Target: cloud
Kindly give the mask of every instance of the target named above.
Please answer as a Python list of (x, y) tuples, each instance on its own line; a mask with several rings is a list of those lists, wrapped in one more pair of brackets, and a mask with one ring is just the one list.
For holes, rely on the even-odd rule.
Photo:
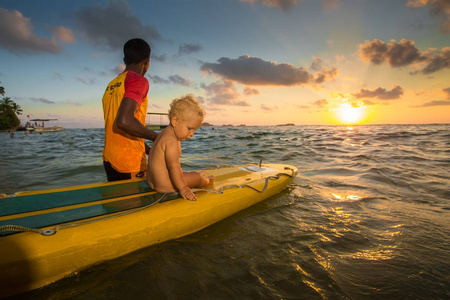
[(447, 0), (407, 0), (406, 6), (414, 8), (421, 8), (429, 5), (431, 6), (430, 13), (432, 15), (439, 17), (441, 21), (441, 25), (440, 27), (442, 32), (446, 34), (450, 34), (450, 2)]
[(155, 103), (149, 103), (149, 106), (159, 109), (160, 109), (164, 108), (162, 106)]
[(261, 107), (262, 110), (269, 111), (273, 111), (278, 110), (278, 107), (277, 106), (271, 107), (268, 106), (264, 104), (262, 104)]
[(58, 54), (62, 52), (62, 48), (56, 41), (54, 37), (50, 39), (36, 35), (33, 31), (33, 26), (31, 25), (30, 18), (26, 18), (18, 10), (8, 10), (0, 8), (0, 47), (1, 47), (14, 54), (30, 54), (47, 53)]
[(73, 101), (69, 99), (65, 99), (67, 100), (63, 103), (75, 106), (82, 106), (82, 105), (81, 103), (73, 102)]
[(221, 76), (226, 79), (249, 85), (264, 85), (287, 86), (306, 84), (312, 80), (313, 76), (304, 68), (297, 68), (290, 64), (265, 61), (259, 58), (244, 55), (239, 57), (238, 59), (232, 59), (224, 57), (220, 58), (217, 63), (204, 63), (201, 67), (201, 71), (213, 73)]
[(322, 64), (322, 60), (318, 57), (313, 57), (313, 61), (310, 67), (310, 69), (317, 71), (319, 71), (321, 68)]
[(362, 103), (367, 106), (375, 105), (376, 103), (366, 99), (364, 99), (363, 98)]
[(272, 7), (280, 9), (286, 11), (292, 8), (293, 7), (297, 6), (300, 1), (296, 0), (239, 0), (242, 2), (254, 3), (258, 2), (262, 4), (264, 6)]
[(379, 87), (377, 89), (373, 90), (361, 89), (359, 93), (356, 93), (352, 94), (354, 97), (359, 98), (377, 98), (383, 100), (389, 100), (396, 99), (400, 98), (401, 95), (403, 95), (403, 88), (400, 86), (396, 85), (389, 91), (383, 88)]
[(53, 78), (56, 79), (63, 80), (62, 76), (59, 72), (55, 71), (54, 74)]
[(416, 31), (420, 31), (426, 28), (431, 26), (432, 25), (428, 25), (424, 24), (421, 20), (408, 20), (405, 24), (404, 22), (404, 27), (408, 29)]
[(165, 62), (167, 59), (167, 55), (164, 54), (160, 55), (156, 55), (152, 53), (151, 54), (151, 60), (155, 60), (161, 62)]
[(47, 104), (55, 104), (55, 102), (47, 99), (45, 98), (38, 98), (30, 97), (29, 99), (34, 102), (39, 102)]
[(169, 84), (170, 82), (170, 81), (161, 77), (157, 75), (153, 76), (149, 75), (147, 75), (150, 80), (155, 84)]
[(250, 106), (250, 104), (246, 101), (239, 99), (241, 95), (237, 92), (235, 87), (232, 81), (222, 80), (206, 85), (202, 82), (201, 86), (206, 92), (208, 102), (211, 104), (227, 105), (238, 106)]
[(341, 4), (341, 0), (322, 0), (322, 8), (327, 9), (327, 10), (334, 9), (338, 8)]
[(96, 4), (80, 9), (75, 16), (81, 33), (88, 43), (99, 48), (108, 48), (112, 50), (116, 50), (121, 49), (126, 41), (133, 37), (141, 38), (145, 40), (150, 44), (156, 40), (161, 40), (162, 38), (155, 26), (149, 26), (142, 24), (138, 17), (131, 12), (130, 6), (126, 1), (109, 0), (106, 7), (100, 4)]
[(77, 80), (86, 85), (92, 86), (93, 85), (96, 83), (96, 80), (92, 78), (85, 78), (77, 76), (78, 77), (75, 77)]
[(363, 44), (359, 45), (359, 55), (362, 60), (378, 65), (386, 62), (393, 68), (425, 63), (425, 67), (417, 72), (412, 72), (411, 74), (421, 73), (426, 74), (433, 73), (442, 69), (450, 67), (450, 47), (446, 47), (439, 51), (435, 49), (429, 49), (426, 51), (420, 51), (415, 45), (413, 41), (403, 39), (398, 43), (393, 39), (389, 44), (377, 39), (371, 41), (367, 41)]
[(185, 86), (190, 86), (193, 82), (193, 80), (189, 78), (187, 79), (181, 76), (176, 74), (177, 75), (171, 75), (166, 79), (156, 75), (154, 76), (148, 75), (148, 77), (153, 83), (158, 84), (173, 84)]
[(227, 80), (235, 81), (247, 85), (256, 85), (263, 86), (267, 85), (278, 86), (292, 86), (306, 84), (319, 84), (334, 78), (338, 75), (339, 71), (336, 67), (328, 68), (322, 65), (322, 59), (314, 57), (311, 66), (313, 70), (321, 70), (314, 75), (306, 69), (301, 67), (297, 68), (290, 64), (265, 61), (256, 57), (251, 57), (247, 54), (236, 59), (232, 59), (224, 57), (220, 58), (217, 63), (204, 63), (200, 68), (202, 71), (216, 74)]
[(359, 45), (359, 53), (361, 58), (365, 61), (369, 61), (377, 65), (387, 61), (391, 67), (399, 67), (411, 64), (415, 62), (426, 60), (425, 58), (415, 46), (413, 41), (402, 39), (400, 43), (392, 42), (388, 44), (382, 41), (376, 39), (372, 41), (366, 41), (365, 44)]
[(189, 78), (187, 79), (186, 79), (179, 75), (171, 75), (168, 77), (171, 82), (178, 85), (187, 86), (191, 85), (193, 82), (193, 80)]
[(427, 55), (428, 55), (428, 63), (426, 67), (421, 71), (424, 74), (428, 74), (433, 73), (440, 70), (444, 68), (449, 68), (450, 66), (450, 47), (447, 47), (443, 48), (441, 53), (434, 51), (429, 51)]
[(345, 99), (349, 98), (349, 95), (345, 93), (341, 92), (330, 92), (331, 97), (335, 99)]
[[(287, 11), (301, 4), (307, 0), (240, 0), (241, 2), (245, 2), (253, 4), (256, 3), (260, 3), (264, 6), (272, 7), (278, 9), (285, 11)], [(341, 0), (322, 0), (322, 5), (321, 3), (322, 8), (327, 9), (334, 9), (340, 6), (341, 2)]]
[(412, 106), (415, 107), (422, 107), (439, 106), (449, 106), (450, 104), (450, 100), (436, 100), (432, 101), (425, 103), (422, 105), (416, 106)]
[(244, 90), (244, 95), (258, 95), (260, 94), (258, 90), (253, 88), (247, 87), (245, 87)]
[(449, 99), (450, 101), (450, 87), (448, 88), (446, 88), (442, 90), (445, 95), (446, 95), (447, 99)]
[(189, 54), (201, 51), (203, 47), (198, 44), (183, 44), (179, 46), (178, 53), (180, 55), (185, 54)]
[(336, 78), (339, 73), (339, 70), (335, 67), (333, 67), (329, 69), (323, 66), (322, 67), (322, 71), (316, 73), (316, 77), (314, 80), (315, 83), (319, 84), (331, 79), (331, 80), (335, 80), (333, 79)]
[(118, 65), (118, 66), (111, 70), (111, 74), (116, 75), (122, 73), (125, 69), (126, 68), (125, 65), (121, 64)]
[(328, 101), (325, 99), (320, 99), (316, 101), (312, 104), (314, 105), (319, 107), (320, 108), (324, 108), (327, 104), (328, 106)]
[(75, 38), (71, 30), (71, 29), (61, 26), (57, 27), (53, 27), (48, 25), (46, 26), (60, 41), (60, 42), (68, 44), (75, 44)]

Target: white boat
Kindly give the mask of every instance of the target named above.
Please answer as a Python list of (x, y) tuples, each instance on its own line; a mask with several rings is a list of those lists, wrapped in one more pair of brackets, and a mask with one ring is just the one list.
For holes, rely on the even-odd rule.
[(36, 132), (52, 132), (61, 131), (63, 127), (64, 126), (57, 125), (49, 126), (45, 126), (45, 122), (57, 121), (57, 119), (31, 119), (30, 121), (35, 123), (36, 126), (35, 127), (27, 128), (29, 130), (33, 130)]

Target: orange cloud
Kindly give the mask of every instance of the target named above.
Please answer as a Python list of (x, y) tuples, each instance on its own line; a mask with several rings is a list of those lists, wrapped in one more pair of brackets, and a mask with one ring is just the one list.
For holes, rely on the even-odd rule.
[(320, 108), (324, 108), (327, 104), (328, 106), (328, 101), (325, 99), (320, 99), (318, 100), (313, 103), (314, 105), (319, 107)]
[(400, 86), (396, 85), (389, 91), (380, 87), (374, 90), (361, 89), (360, 92), (351, 95), (357, 98), (377, 98), (383, 100), (389, 100), (396, 99), (400, 98), (401, 95), (403, 95), (403, 88)]
[(237, 92), (235, 87), (232, 81), (222, 80), (206, 85), (202, 83), (201, 86), (206, 92), (207, 97), (207, 101), (211, 104), (225, 105), (242, 106), (251, 106), (248, 102), (240, 99), (241, 95)]
[(71, 44), (75, 44), (75, 38), (71, 30), (68, 28), (62, 26), (56, 27), (47, 26), (47, 27), (62, 43)]

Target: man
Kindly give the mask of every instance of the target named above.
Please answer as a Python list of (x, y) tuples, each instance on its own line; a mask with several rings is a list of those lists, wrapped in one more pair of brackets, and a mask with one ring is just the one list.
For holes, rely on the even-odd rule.
[(103, 162), (108, 181), (124, 180), (139, 177), (144, 177), (147, 169), (146, 158), (150, 148), (145, 142), (145, 139), (153, 141), (158, 134), (146, 128), (145, 123), (148, 101), (147, 95), (149, 87), (148, 81), (144, 76), (149, 67), (151, 48), (144, 40), (135, 38), (126, 42), (123, 49), (124, 55), (125, 71), (120, 74), (108, 84), (102, 100), (105, 124), (105, 145), (103, 151)]

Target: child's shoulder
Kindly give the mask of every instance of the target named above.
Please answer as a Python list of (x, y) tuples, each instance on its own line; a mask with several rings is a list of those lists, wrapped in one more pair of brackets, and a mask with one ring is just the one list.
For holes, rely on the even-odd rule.
[(160, 132), (158, 136), (160, 141), (165, 143), (170, 142), (170, 143), (178, 141), (178, 140), (174, 134), (169, 128), (165, 128)]

